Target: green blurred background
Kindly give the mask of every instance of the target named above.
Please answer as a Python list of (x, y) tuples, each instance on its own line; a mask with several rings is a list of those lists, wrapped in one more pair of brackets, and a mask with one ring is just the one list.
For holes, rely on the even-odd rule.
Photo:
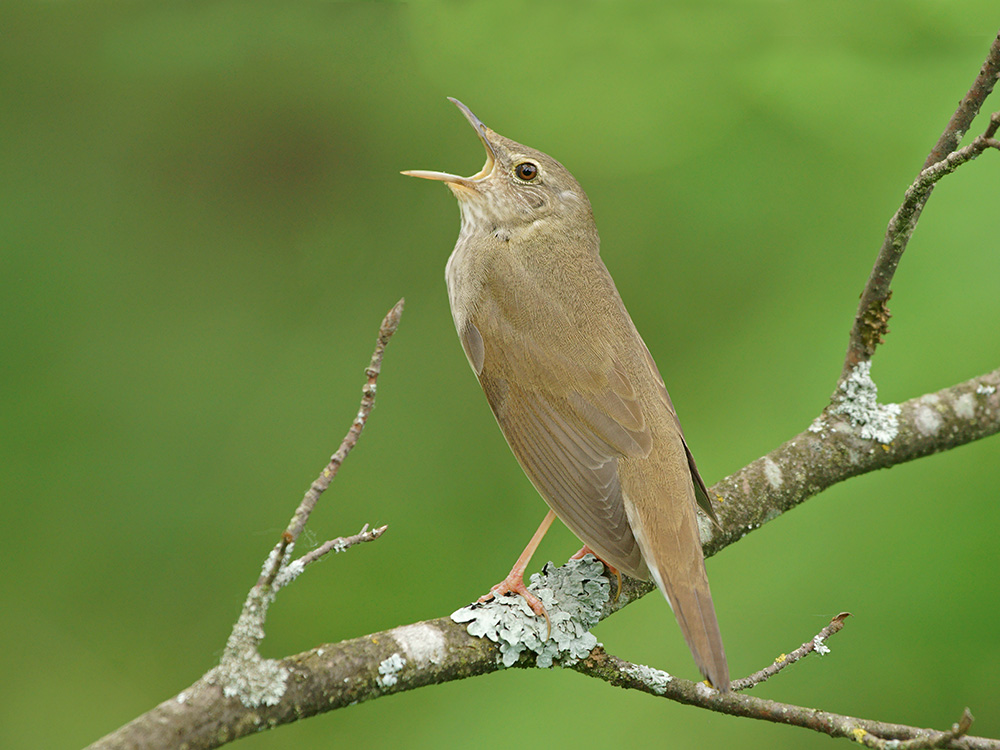
[[(264, 555), (353, 418), (378, 322), (400, 295), (408, 299), (402, 325), (388, 352), (369, 429), (313, 517), (307, 544), (356, 531), (365, 522), (390, 525), (383, 539), (318, 565), (281, 595), (269, 618), (264, 653), (276, 656), (451, 612), (502, 578), (545, 511), (502, 440), (455, 337), (442, 272), (458, 231), (458, 209), (445, 187), (398, 176), (407, 167), (475, 173), (484, 159), (476, 136), (445, 97), (458, 96), (495, 130), (560, 158), (588, 190), (603, 237), (603, 256), (663, 372), (707, 481), (715, 482), (805, 428), (825, 403), (838, 374), (855, 305), (890, 215), (976, 73), (1000, 22), (995, 2), (774, 2), (575, 3), (2, 3), (0, 58), (0, 421), (4, 604), (0, 610), (0, 747), (83, 746), (187, 686), (214, 664)], [(945, 727), (970, 705), (978, 733), (1000, 737), (998, 546), (1000, 441), (996, 438), (837, 486), (708, 561), (733, 675), (745, 675), (807, 639), (841, 609), (855, 614), (826, 657), (811, 657), (755, 694), (888, 721)], [(609, 747), (623, 738), (682, 746), (828, 747), (824, 736), (680, 707), (558, 670), (509, 672), (378, 700), (241, 741), (239, 747)], [(965, 380), (999, 365), (997, 191), (1000, 163), (992, 152), (945, 181), (935, 193), (896, 279), (891, 334), (873, 369), (885, 401), (900, 401)], [(613, 653), (690, 677), (697, 674), (664, 602), (652, 595), (596, 628)], [(537, 560), (563, 560), (578, 544), (561, 526), (547, 537)]]

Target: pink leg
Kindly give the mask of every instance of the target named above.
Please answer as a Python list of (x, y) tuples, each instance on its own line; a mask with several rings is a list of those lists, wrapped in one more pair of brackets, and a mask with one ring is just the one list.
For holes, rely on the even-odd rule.
[(617, 601), (621, 593), (622, 585), (621, 573), (614, 567), (605, 561), (586, 544), (579, 551), (570, 558), (575, 560), (580, 559), (587, 554), (591, 554), (603, 563), (609, 572), (617, 578), (617, 591), (613, 600)]
[(536, 614), (545, 618), (548, 626), (546, 641), (551, 633), (551, 622), (547, 613), (540, 600), (528, 590), (524, 582), (524, 574), (532, 556), (555, 518), (555, 513), (550, 509), (547, 514), (506, 578), (498, 584), (492, 587), (489, 593), (479, 598), (478, 602), (484, 602), (496, 597), (511, 593), (521, 595)]

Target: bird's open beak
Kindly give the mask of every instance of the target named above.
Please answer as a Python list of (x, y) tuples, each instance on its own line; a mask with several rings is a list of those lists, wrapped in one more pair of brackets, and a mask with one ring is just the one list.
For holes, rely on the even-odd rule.
[(488, 137), (489, 130), (469, 108), (456, 99), (449, 97), (450, 101), (458, 107), (475, 129), (486, 151), (487, 157), (486, 162), (481, 170), (476, 174), (468, 178), (448, 173), (423, 170), (409, 170), (400, 172), (404, 175), (440, 181), (448, 183), (449, 187), (458, 186), (470, 189), (475, 189), (475, 183), (486, 178), (492, 173), (495, 163), (495, 151)]

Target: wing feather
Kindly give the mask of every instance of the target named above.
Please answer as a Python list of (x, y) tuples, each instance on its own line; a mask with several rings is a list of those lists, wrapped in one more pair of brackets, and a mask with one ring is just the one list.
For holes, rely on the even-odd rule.
[[(617, 461), (623, 456), (638, 457), (647, 456), (653, 443), (635, 388), (628, 376), (626, 367), (613, 356), (610, 346), (563, 353), (543, 346), (516, 326), (499, 309), (478, 318), (477, 325), (484, 328), (484, 357), (479, 379), (508, 443), (533, 485), (569, 528), (609, 563), (632, 576), (643, 577), (647, 574), (640, 550), (632, 534), (622, 500)], [(547, 310), (549, 325), (560, 325), (558, 311)], [(514, 342), (502, 348), (496, 342)]]
[(634, 576), (643, 577), (645, 572), (640, 550), (631, 532), (621, 495), (616, 451), (592, 432), (574, 427), (575, 422), (567, 400), (557, 405), (549, 394), (537, 392), (527, 393), (508, 383), (503, 389), (496, 389), (496, 384), (485, 374), (480, 378), (488, 397), (497, 390), (506, 392), (501, 405), (494, 410), (502, 431), (528, 478), (568, 527), (610, 564)]

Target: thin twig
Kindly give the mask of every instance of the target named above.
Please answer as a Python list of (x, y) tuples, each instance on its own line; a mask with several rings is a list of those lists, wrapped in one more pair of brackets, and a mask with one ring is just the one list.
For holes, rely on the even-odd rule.
[(595, 677), (622, 688), (638, 690), (649, 694), (731, 715), (806, 728), (835, 738), (840, 737), (848, 738), (870, 747), (885, 750), (892, 748), (959, 748), (971, 750), (1000, 750), (1000, 740), (965, 736), (973, 719), (966, 708), (961, 720), (948, 732), (853, 717), (731, 692), (724, 694), (709, 688), (704, 683), (685, 680), (620, 659), (598, 647), (589, 657), (569, 667), (588, 676)]
[[(889, 311), (887, 305), (891, 292), (890, 286), (898, 264), (933, 188), (932, 181), (924, 191), (909, 195), (890, 222), (870, 276), (862, 293), (850, 336), (841, 377), (841, 383), (859, 363), (870, 360), (888, 330)], [(955, 150), (994, 87), (1000, 72), (1000, 33), (992, 44), (980, 72), (924, 163), (923, 172), (942, 161)], [(992, 138), (995, 131), (984, 134), (986, 138)]]
[[(406, 298), (399, 300), (385, 316), (380, 326), (374, 351), (366, 372), (367, 380), (362, 389), (362, 397), (359, 410), (341, 444), (304, 496), (272, 554), (272, 566), (260, 577), (257, 586), (270, 587), (278, 575), (286, 548), (297, 541), (321, 495), (329, 486), (346, 457), (357, 443), (374, 405), (377, 381), (386, 347), (398, 326)], [(333, 545), (337, 540), (325, 543)]]
[(289, 525), (288, 530), (292, 535), (293, 541), (298, 538), (319, 498), (333, 480), (344, 460), (356, 444), (374, 405), (377, 379), (380, 373), (385, 348), (398, 326), (403, 309), (405, 300), (401, 298), (386, 315), (379, 329), (376, 346), (369, 366), (366, 370), (367, 381), (362, 390), (363, 394), (360, 407), (357, 415), (340, 446), (307, 492)]
[(830, 623), (815, 636), (790, 653), (781, 655), (770, 665), (747, 677), (732, 681), (731, 686), (732, 691), (740, 691), (748, 689), (763, 682), (804, 657), (808, 654), (818, 650), (822, 653), (828, 651), (824, 644), (825, 640), (842, 629), (846, 619), (851, 613), (843, 612), (832, 619)]
[(925, 161), (924, 168), (936, 163), (956, 149), (982, 107), (983, 103), (992, 91), (1000, 75), (1000, 34), (998, 34), (973, 85), (963, 98), (944, 131)]
[(344, 459), (357, 442), (374, 404), (376, 385), (386, 345), (397, 327), (404, 302), (402, 298), (383, 319), (371, 363), (366, 371), (367, 378), (359, 411), (340, 447), (302, 500), (287, 528), (265, 562), (261, 575), (246, 597), (240, 615), (234, 624), (218, 666), (202, 678), (206, 683), (219, 685), (225, 697), (239, 700), (244, 707), (251, 708), (279, 703), (286, 692), (291, 671), (276, 660), (262, 658), (259, 650), (268, 610), (280, 589), (295, 579), (307, 565), (333, 550), (342, 551), (357, 543), (376, 540), (386, 529), (385, 525), (369, 532), (367, 524), (357, 535), (329, 541), (296, 560), (291, 560), (294, 545), (322, 493), (329, 485)]
[(360, 532), (348, 537), (341, 537), (328, 541), (299, 558), (297, 562), (304, 567), (314, 562), (332, 551), (340, 553), (357, 544), (376, 540), (387, 530), (386, 525), (370, 530), (366, 523)]

